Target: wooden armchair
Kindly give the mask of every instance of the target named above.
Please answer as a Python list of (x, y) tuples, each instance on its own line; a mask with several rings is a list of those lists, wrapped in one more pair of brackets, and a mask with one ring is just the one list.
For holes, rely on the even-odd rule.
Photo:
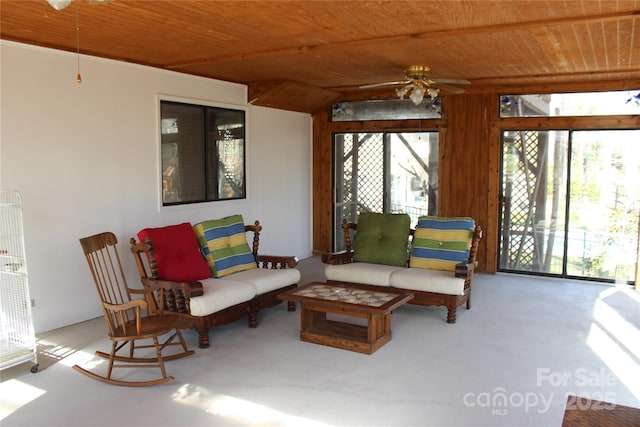
[[(112, 347), (110, 354), (97, 351), (95, 355), (108, 359), (107, 375), (100, 375), (85, 369), (78, 365), (72, 366), (75, 370), (91, 378), (114, 385), (131, 386), (145, 386), (163, 383), (174, 379), (166, 374), (164, 362), (195, 354), (187, 347), (179, 328), (181, 319), (173, 314), (165, 314), (163, 308), (155, 297), (163, 298), (165, 286), (159, 283), (142, 289), (132, 289), (127, 286), (117, 248), (117, 239), (113, 233), (107, 232), (80, 239), (81, 244), (98, 294)], [(159, 368), (162, 376), (154, 380), (138, 381), (121, 380), (112, 378), (113, 368), (154, 368)], [(134, 350), (153, 348), (155, 357), (134, 357)], [(163, 355), (164, 348), (172, 345), (181, 345), (182, 352), (168, 356)], [(129, 343), (129, 352), (125, 355), (117, 353)], [(138, 344), (138, 340), (153, 340), (153, 344)], [(159, 338), (169, 335), (161, 344)], [(143, 297), (132, 299), (131, 294)]]
[[(192, 315), (190, 304), (192, 298), (199, 297), (204, 294), (203, 281), (225, 280), (212, 278), (201, 281), (178, 282), (165, 280), (159, 277), (153, 243), (148, 238), (141, 242), (137, 242), (135, 238), (130, 238), (130, 245), (142, 283), (145, 287), (152, 288), (161, 285), (165, 290), (163, 296), (164, 310), (176, 313), (199, 333), (199, 348), (206, 348), (210, 346), (209, 333), (212, 327), (230, 323), (248, 315), (248, 326), (254, 329), (258, 325), (257, 314), (261, 309), (272, 307), (281, 303), (277, 296), (280, 293), (298, 286), (294, 284), (271, 291), (258, 294), (250, 300), (233, 305), (207, 315)], [(252, 232), (253, 236), (251, 247), (258, 269), (278, 270), (287, 269), (293, 269), (297, 264), (297, 258), (293, 256), (258, 255), (260, 235), (262, 228), (258, 220), (252, 225), (244, 224), (245, 232)], [(288, 301), (288, 311), (295, 311), (296, 307), (294, 302)], [(227, 276), (232, 279), (243, 272)]]

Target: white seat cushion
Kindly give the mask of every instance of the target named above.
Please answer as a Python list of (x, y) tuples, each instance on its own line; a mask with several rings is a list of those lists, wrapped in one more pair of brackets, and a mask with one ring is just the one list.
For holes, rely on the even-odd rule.
[(396, 271), (391, 274), (390, 282), (392, 287), (400, 288), (404, 289), (439, 293), (449, 295), (463, 295), (464, 283), (464, 279), (455, 277), (454, 272), (450, 271), (435, 270), (418, 268), (406, 268)]
[(245, 282), (224, 278), (210, 278), (200, 281), (203, 286), (203, 295), (196, 297), (190, 298), (190, 313), (195, 316), (205, 316), (222, 310), (240, 303), (251, 300), (256, 294), (255, 288), (250, 284)]
[(405, 270), (406, 268), (402, 267), (360, 262), (338, 265), (327, 265), (325, 268), (325, 275), (327, 280), (331, 280), (381, 286), (391, 286), (390, 278), (393, 272), (400, 270)]
[(239, 272), (226, 277), (230, 279), (245, 282), (251, 284), (255, 289), (258, 296), (299, 282), (301, 276), (299, 270), (294, 268), (280, 269), (273, 269), (258, 268)]

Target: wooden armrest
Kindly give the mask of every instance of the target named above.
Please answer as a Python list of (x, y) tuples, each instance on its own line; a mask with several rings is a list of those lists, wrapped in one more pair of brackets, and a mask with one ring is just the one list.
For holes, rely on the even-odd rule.
[(469, 275), (473, 272), (477, 265), (477, 261), (473, 261), (475, 262), (463, 262), (456, 264), (455, 271), (455, 277), (464, 278), (466, 279)]
[(180, 284), (185, 295), (185, 296), (194, 297), (202, 296), (204, 294), (203, 287), (202, 283), (196, 281), (194, 282), (184, 282)]
[(347, 264), (353, 262), (353, 251), (343, 251), (345, 252), (331, 253), (326, 253), (322, 254), (322, 262), (326, 264), (335, 265)]
[[(159, 312), (190, 313), (190, 298), (203, 295), (203, 285), (199, 282), (177, 282), (145, 277), (140, 279), (146, 288), (160, 291), (158, 293), (154, 292), (147, 295), (146, 299), (154, 298), (156, 307)], [(150, 305), (153, 302), (149, 301)]]
[(262, 255), (259, 255), (255, 258), (259, 268), (266, 268), (277, 269), (292, 268), (298, 265), (298, 261), (297, 257), (293, 256)]
[(178, 282), (163, 280), (155, 278), (142, 278), (141, 280), (145, 287), (153, 289), (164, 289), (179, 290), (184, 293), (185, 298), (195, 297), (203, 295), (203, 285), (199, 282)]
[[(147, 300), (143, 299), (133, 299), (125, 303), (119, 304), (113, 304), (105, 303), (103, 304), (104, 308), (119, 313), (117, 316), (120, 318), (121, 325), (124, 335), (128, 335), (132, 333), (133, 327), (128, 327), (128, 316), (123, 312), (125, 311), (134, 309), (135, 313), (135, 333), (140, 334), (142, 326), (141, 319), (142, 321), (142, 311), (147, 310), (149, 315), (154, 317), (158, 312), (155, 306), (149, 304)], [(138, 291), (133, 293), (139, 293)]]
[(164, 283), (151, 282), (149, 279), (143, 279), (142, 282), (144, 286), (142, 289), (134, 288), (129, 288), (129, 292), (133, 294), (150, 294), (156, 291), (161, 290), (171, 289), (172, 287)]
[(104, 307), (110, 310), (117, 311), (123, 311), (134, 308), (147, 309), (147, 302), (143, 299), (133, 299), (125, 303), (119, 304), (112, 304), (104, 303)]

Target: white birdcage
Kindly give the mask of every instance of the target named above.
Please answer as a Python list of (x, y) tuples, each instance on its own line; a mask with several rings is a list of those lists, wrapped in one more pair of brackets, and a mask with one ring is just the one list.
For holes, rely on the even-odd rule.
[(36, 342), (31, 310), (31, 301), (29, 292), (23, 228), (22, 207), (22, 199), (19, 193), (15, 191), (0, 191), (0, 370), (31, 360), (35, 363), (30, 370), (35, 373), (38, 368)]

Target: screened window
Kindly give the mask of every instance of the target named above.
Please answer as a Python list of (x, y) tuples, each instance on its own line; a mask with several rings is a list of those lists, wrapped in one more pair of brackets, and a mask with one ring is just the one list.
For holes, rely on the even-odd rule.
[[(334, 237), (341, 236), (340, 225), (344, 218), (351, 222), (356, 222), (359, 212), (376, 212), (407, 213), (411, 218), (411, 223), (414, 227), (420, 215), (437, 215), (438, 183), (438, 149), (439, 133), (434, 132), (382, 132), (360, 133), (339, 133), (334, 135), (334, 179), (336, 196), (334, 206)], [(336, 251), (344, 249), (344, 240), (335, 237)]]
[(240, 110), (167, 101), (161, 101), (161, 151), (162, 173), (162, 206), (234, 199), (246, 198), (245, 169), (245, 110)]

